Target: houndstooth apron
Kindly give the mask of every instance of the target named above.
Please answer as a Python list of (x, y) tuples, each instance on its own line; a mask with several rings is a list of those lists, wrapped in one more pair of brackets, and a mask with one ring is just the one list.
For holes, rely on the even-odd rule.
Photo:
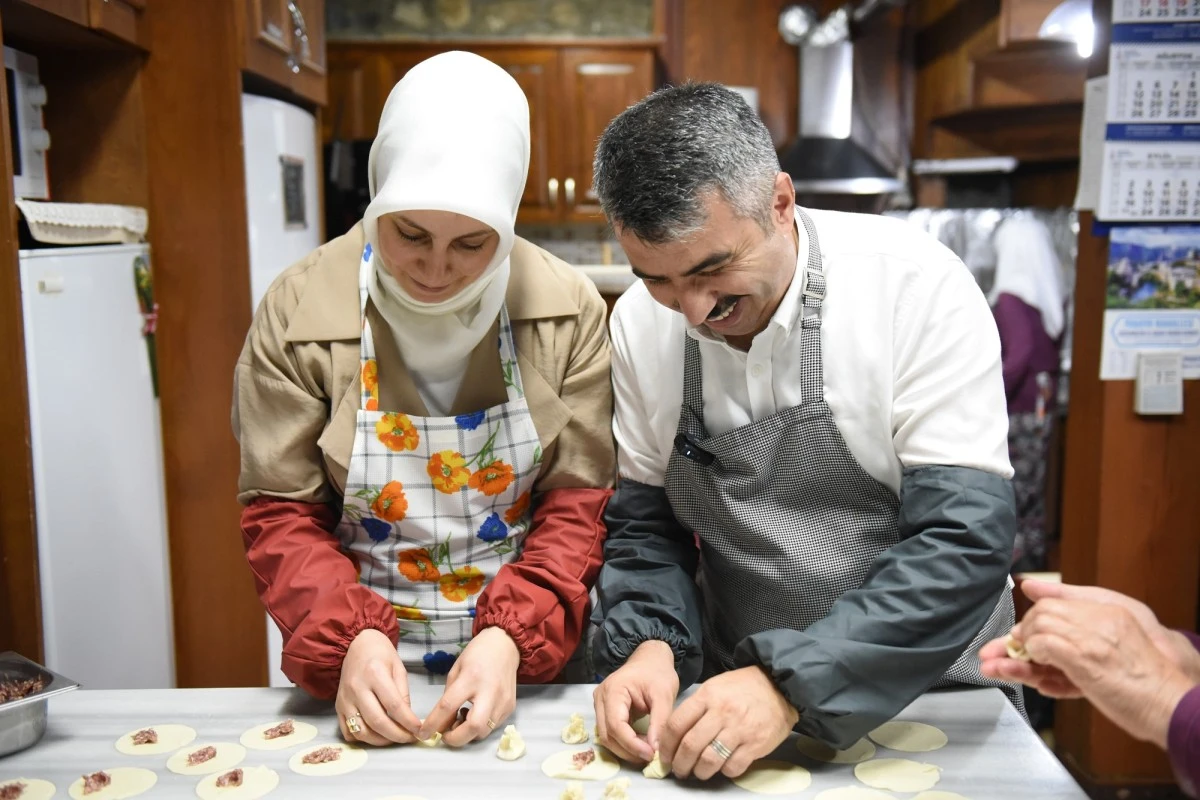
[[(820, 308), (826, 286), (817, 235), (810, 217), (800, 210), (809, 245), (801, 336), (803, 403), (712, 438), (704, 426), (701, 357), (696, 340), (686, 337), (683, 403), (678, 430), (680, 444), (671, 454), (665, 478), (666, 491), (677, 518), (699, 534), (702, 550), (699, 579), (704, 599), (705, 676), (732, 669), (735, 645), (749, 635), (780, 628), (804, 629), (826, 616), (839, 596), (862, 585), (878, 555), (900, 541), (898, 526), (899, 501), (895, 493), (864, 471), (849, 450), (823, 397)], [(934, 686), (968, 684), (1000, 687), (1021, 707), (1019, 692), (1011, 685), (983, 677), (976, 652), (986, 641), (1009, 632), (1014, 620), (1012, 597), (1006, 590), (986, 624), (959, 659)], [(703, 459), (683, 455), (692, 445), (702, 449)]]
[(524, 395), (507, 309), (500, 308), (499, 354), (508, 398), (502, 405), (454, 417), (421, 417), (379, 410), (378, 371), (371, 328), (365, 312), (372, 269), (370, 244), (366, 246), (359, 269), (362, 392), (338, 532), (343, 547), (357, 561), (360, 581), (387, 599), (394, 607), (401, 634), (397, 649), (408, 672), (444, 676), (471, 638), (477, 598), (503, 565), (516, 559), (531, 522), (530, 495), (542, 458), (538, 436)]

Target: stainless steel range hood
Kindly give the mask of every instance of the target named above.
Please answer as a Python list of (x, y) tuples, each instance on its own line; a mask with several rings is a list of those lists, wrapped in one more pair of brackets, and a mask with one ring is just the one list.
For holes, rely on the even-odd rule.
[(854, 141), (851, 134), (854, 108), (854, 45), (850, 37), (851, 22), (860, 22), (875, 9), (888, 3), (868, 0), (855, 9), (850, 5), (843, 7), (796, 38), (784, 37), (800, 47), (800, 94), (799, 137), (783, 149), (780, 156), (782, 168), (791, 175), (797, 192), (807, 194), (881, 195), (895, 193), (903, 188), (902, 182), (870, 153)]

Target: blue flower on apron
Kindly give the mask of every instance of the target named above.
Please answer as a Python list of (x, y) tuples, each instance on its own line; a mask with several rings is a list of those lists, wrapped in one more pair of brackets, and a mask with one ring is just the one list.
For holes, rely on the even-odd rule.
[(439, 650), (432, 653), (428, 653), (424, 655), (423, 660), (425, 666), (429, 673), (439, 675), (444, 675), (448, 673), (456, 661), (458, 656)]
[(366, 243), (363, 253), (363, 261), (370, 261), (372, 254), (372, 247), (370, 243)]
[(485, 519), (477, 533), (477, 538), (485, 542), (494, 542), (503, 540), (508, 538), (508, 528), (500, 518), (498, 514), (494, 513)]
[(476, 429), (482, 422), (486, 415), (486, 411), (471, 412), (473, 413), (462, 414), (455, 417), (455, 421), (458, 427), (465, 430), (472, 431)]
[(381, 542), (388, 539), (392, 530), (392, 524), (375, 518), (364, 518), (361, 523), (371, 540), (377, 542)]

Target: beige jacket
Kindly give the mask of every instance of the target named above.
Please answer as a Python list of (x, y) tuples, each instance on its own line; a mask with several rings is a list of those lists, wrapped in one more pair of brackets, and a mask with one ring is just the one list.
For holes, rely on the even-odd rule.
[[(236, 368), (232, 422), (242, 450), (238, 498), (243, 504), (263, 495), (307, 502), (328, 502), (342, 499), (360, 399), (360, 332), (358, 276), (364, 237), (361, 223), (345, 235), (326, 244), (281, 274), (269, 289), (256, 314)], [(511, 275), (506, 296), (525, 392), (545, 457), (535, 489), (612, 487), (615, 475), (615, 453), (611, 430), (612, 396), (605, 305), (594, 286), (572, 267), (519, 237), (511, 254)], [(428, 415), (391, 335), (382, 335), (388, 325), (369, 304), (379, 373), (380, 409), (424, 416)], [(506, 393), (495, 347), (498, 323), (471, 354), (467, 374), (450, 413), (456, 415), (506, 402)]]

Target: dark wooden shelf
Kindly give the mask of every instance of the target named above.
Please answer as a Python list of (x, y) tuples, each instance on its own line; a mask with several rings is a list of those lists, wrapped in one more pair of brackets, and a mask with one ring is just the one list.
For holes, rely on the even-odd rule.
[(1011, 156), (1025, 162), (1037, 162), (1075, 159), (1079, 158), (1079, 138), (1082, 121), (1082, 104), (1077, 101), (1003, 106), (986, 106), (964, 109), (934, 118), (933, 124), (964, 138), (997, 155)]

